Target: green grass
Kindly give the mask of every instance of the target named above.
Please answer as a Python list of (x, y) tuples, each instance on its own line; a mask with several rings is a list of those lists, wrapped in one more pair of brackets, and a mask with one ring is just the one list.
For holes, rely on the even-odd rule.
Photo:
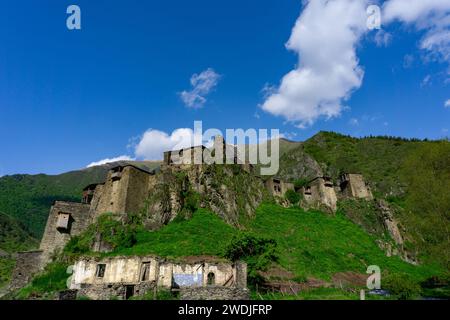
[(7, 258), (0, 258), (0, 288), (1, 288), (6, 285), (9, 281), (11, 277), (12, 272), (15, 265), (15, 261), (13, 259)]
[(138, 255), (153, 254), (166, 257), (178, 257), (200, 255), (221, 255), (226, 245), (238, 231), (234, 228), (225, 223), (216, 215), (205, 210), (201, 209), (194, 213), (192, 218), (188, 220), (175, 221), (157, 231), (142, 231), (138, 232), (136, 245), (131, 248), (119, 248), (112, 254), (117, 255)]
[(327, 288), (318, 288), (299, 292), (295, 295), (291, 294), (271, 293), (273, 292), (263, 294), (255, 292), (252, 292), (251, 300), (358, 300), (359, 296), (357, 293), (337, 288)]
[[(294, 275), (295, 279), (304, 279), (312, 277), (329, 281), (335, 273), (350, 271), (365, 274), (368, 265), (377, 265), (381, 268), (383, 275), (404, 275), (414, 283), (418, 283), (434, 275), (440, 275), (443, 270), (433, 266), (416, 266), (408, 264), (395, 257), (386, 257), (384, 253), (375, 243), (375, 238), (368, 234), (360, 227), (341, 214), (334, 216), (316, 211), (306, 212), (298, 207), (288, 209), (272, 204), (263, 204), (257, 210), (255, 218), (248, 221), (242, 230), (234, 228), (224, 222), (216, 215), (204, 209), (197, 210), (189, 220), (178, 219), (156, 231), (138, 231), (136, 244), (130, 248), (118, 247), (112, 253), (102, 254), (107, 256), (122, 255), (154, 255), (170, 258), (180, 258), (190, 256), (210, 255), (222, 257), (228, 244), (232, 241), (233, 237), (244, 232), (260, 237), (273, 239), (277, 242), (276, 253), (279, 259), (277, 263)], [(51, 293), (65, 289), (66, 273), (66, 264), (54, 263), (49, 266), (46, 271), (33, 280), (32, 284), (21, 291), (18, 298), (24, 298), (36, 296), (51, 297)], [(315, 290), (305, 291), (296, 296), (263, 296), (264, 299), (358, 299), (359, 292), (330, 288), (322, 288)]]
[(341, 215), (332, 216), (316, 211), (306, 212), (297, 208), (287, 209), (274, 205), (267, 204), (260, 207), (257, 211), (257, 217), (247, 226), (254, 232), (263, 236), (269, 236), (275, 239), (278, 244), (280, 263), (283, 267), (300, 277), (311, 276), (327, 280), (335, 273), (349, 271), (365, 273), (368, 265), (378, 265), (382, 271), (397, 273), (405, 273), (417, 281), (422, 280), (441, 270), (436, 267), (425, 266), (417, 267), (406, 263), (395, 257), (388, 258), (376, 244), (375, 239), (345, 217)]
[(27, 299), (35, 297), (38, 297), (42, 299), (54, 299), (57, 292), (67, 289), (67, 280), (69, 276), (67, 272), (68, 265), (64, 263), (57, 262), (53, 262), (48, 265), (43, 272), (37, 275), (32, 281), (29, 285), (23, 288), (17, 293), (16, 298), (19, 299)]
[[(293, 273), (297, 278), (314, 277), (321, 279), (328, 280), (337, 272), (353, 271), (361, 273), (365, 273), (369, 265), (378, 265), (384, 273), (397, 273), (406, 274), (415, 281), (421, 281), (432, 275), (441, 273), (441, 269), (434, 266), (416, 266), (406, 263), (395, 257), (386, 257), (384, 253), (375, 243), (375, 238), (368, 234), (361, 228), (342, 215), (333, 216), (317, 211), (306, 212), (299, 208), (292, 208), (288, 209), (272, 204), (263, 204), (257, 210), (256, 217), (248, 221), (244, 228), (255, 235), (276, 240), (280, 265)], [(137, 244), (130, 248), (117, 248), (111, 255), (141, 255), (152, 254), (165, 257), (178, 257), (200, 255), (210, 255), (221, 256), (230, 240), (241, 231), (233, 228), (226, 224), (216, 215), (202, 209), (196, 212), (190, 220), (184, 220), (173, 222), (157, 231), (140, 231), (137, 235)]]

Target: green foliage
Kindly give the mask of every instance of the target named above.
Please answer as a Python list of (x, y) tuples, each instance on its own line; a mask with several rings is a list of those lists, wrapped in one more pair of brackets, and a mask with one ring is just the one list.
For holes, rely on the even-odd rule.
[(171, 223), (156, 231), (151, 231), (141, 230), (136, 233), (136, 243), (132, 248), (118, 246), (111, 255), (138, 255), (153, 254), (166, 257), (178, 257), (200, 255), (213, 255), (218, 256), (222, 254), (226, 245), (238, 231), (224, 222), (216, 215), (204, 209), (199, 209), (193, 215), (191, 219), (187, 220), (179, 220), (175, 223)]
[(270, 264), (277, 261), (276, 248), (277, 245), (275, 240), (247, 233), (243, 233), (234, 237), (225, 249), (224, 256), (231, 261), (243, 260), (247, 262), (248, 268), (248, 283), (253, 286), (263, 282), (263, 280), (258, 271), (266, 271)]
[(376, 195), (380, 196), (391, 195), (402, 195), (404, 186), (401, 182), (399, 172), (403, 165), (404, 160), (423, 144), (433, 144), (436, 142), (423, 142), (419, 141), (388, 137), (369, 137), (360, 139), (331, 132), (321, 132), (304, 142), (304, 150), (319, 162), (327, 175), (329, 175), (336, 180), (341, 173), (346, 172), (363, 174), (366, 180), (370, 182)]
[(295, 188), (300, 188), (305, 187), (308, 183), (309, 182), (308, 179), (298, 179), (294, 181), (294, 184)]
[(442, 269), (434, 266), (416, 266), (403, 262), (397, 257), (386, 257), (384, 253), (377, 245), (374, 237), (369, 235), (360, 227), (341, 214), (334, 216), (315, 211), (306, 212), (299, 208), (286, 209), (276, 205), (264, 204), (257, 209), (255, 218), (247, 221), (243, 227), (247, 231), (243, 232), (228, 225), (216, 215), (203, 209), (196, 211), (191, 219), (169, 224), (156, 231), (146, 231), (142, 230), (137, 233), (137, 243), (131, 248), (117, 247), (111, 255), (142, 255), (153, 254), (164, 257), (181, 257), (199, 255), (224, 256), (232, 260), (243, 259), (249, 264), (249, 281), (257, 281), (257, 271), (266, 268), (269, 262), (276, 260), (281, 267), (293, 273), (294, 277), (301, 279), (312, 277), (328, 280), (337, 272), (354, 271), (360, 273), (365, 273), (368, 265), (377, 265), (392, 274), (403, 273), (410, 275), (414, 281), (421, 281), (433, 275), (442, 273)]
[(156, 300), (178, 300), (178, 299), (177, 295), (176, 295), (169, 290), (165, 289), (160, 289), (157, 291)]
[(445, 268), (450, 269), (450, 221), (450, 143), (443, 141), (423, 145), (410, 155), (405, 161), (401, 173), (403, 180), (408, 184), (407, 191), (406, 204), (407, 212), (402, 216), (402, 220), (407, 228), (412, 234), (422, 254), (422, 259), (433, 261), (439, 261)]
[(361, 228), (342, 215), (331, 216), (317, 211), (306, 212), (299, 208), (283, 208), (275, 205), (265, 204), (258, 208), (256, 218), (245, 227), (260, 236), (270, 235), (277, 243), (278, 262), (282, 267), (291, 272), (297, 277), (311, 276), (317, 278), (328, 280), (337, 272), (355, 271), (361, 273), (365, 273), (368, 265), (378, 265), (383, 271), (388, 270), (392, 273), (405, 272), (418, 281), (443, 271), (439, 268), (428, 266), (414, 266), (402, 261), (397, 257), (386, 257), (384, 253), (377, 245), (374, 237), (369, 235)]
[(276, 260), (275, 249), (276, 245), (276, 241), (272, 239), (264, 238), (260, 237), (250, 234), (244, 233), (234, 237), (230, 243), (227, 246), (225, 250), (224, 256), (232, 261), (235, 261), (249, 257), (264, 255), (268, 255), (271, 261)]
[(300, 194), (296, 192), (293, 190), (288, 190), (285, 195), (286, 199), (293, 205), (294, 205), (298, 204), (301, 198)]
[(114, 248), (127, 248), (131, 247), (136, 243), (136, 239), (139, 226), (133, 222), (127, 223), (118, 220), (114, 214), (102, 214), (98, 219), (95, 225), (96, 229), (95, 232), (101, 236), (102, 241), (108, 243)]
[(187, 190), (189, 191), (184, 192), (182, 198), (184, 201), (183, 209), (184, 209), (191, 213), (195, 212), (199, 207), (200, 201), (200, 195), (199, 193), (192, 190)]
[[(398, 210), (394, 216), (404, 225), (407, 233), (415, 241), (409, 242), (410, 249), (419, 252), (421, 260), (430, 263), (438, 262), (445, 268), (450, 269), (450, 238), (448, 237), (450, 224), (450, 157), (450, 142), (445, 140), (439, 141), (430, 141), (414, 139), (405, 139), (394, 137), (368, 137), (359, 139), (330, 132), (321, 132), (304, 143), (304, 150), (318, 161), (325, 173), (337, 179), (340, 173), (345, 172), (362, 173), (373, 189), (375, 196), (382, 198), (387, 197), (388, 202), (404, 210)], [(291, 152), (301, 152), (296, 149)]]
[(68, 256), (76, 256), (90, 253), (91, 248), (96, 237), (100, 237), (103, 243), (108, 244), (112, 249), (125, 248), (129, 248), (135, 245), (137, 241), (137, 234), (143, 230), (141, 222), (137, 215), (131, 214), (127, 214), (125, 218), (121, 221), (116, 215), (109, 213), (105, 213), (98, 217), (96, 223), (88, 227), (86, 231), (80, 235), (72, 237), (63, 249), (63, 253)]
[(292, 294), (288, 295), (280, 293), (274, 292), (260, 293), (252, 292), (252, 299), (257, 300), (359, 300), (359, 295), (354, 292), (348, 291), (338, 288), (324, 288), (316, 288), (308, 290), (304, 290), (300, 291), (295, 295)]
[(19, 251), (25, 251), (37, 247), (37, 242), (25, 229), (23, 225), (15, 219), (7, 215), (0, 212), (0, 255), (3, 257), (0, 257), (0, 288), (6, 285), (9, 281), (15, 265), (15, 262), (12, 256), (13, 253)]
[(20, 290), (17, 296), (18, 299), (27, 299), (32, 297), (51, 298), (58, 292), (67, 289), (67, 280), (70, 276), (67, 272), (68, 264), (63, 263), (59, 262), (53, 262), (46, 266), (45, 270), (33, 279), (30, 285)]
[(383, 223), (381, 220), (378, 210), (374, 201), (367, 201), (363, 199), (345, 199), (338, 202), (338, 214), (344, 215), (349, 219), (356, 224), (360, 225), (364, 230), (370, 234), (375, 236), (379, 239), (390, 241), (391, 239), (389, 232), (385, 228)]
[(404, 274), (392, 274), (382, 279), (382, 287), (387, 290), (393, 295), (399, 299), (404, 300), (408, 300), (419, 296), (421, 292), (421, 288), (419, 284), (411, 279), (408, 275)]
[(64, 248), (63, 252), (66, 254), (80, 255), (84, 254), (89, 253), (92, 243), (92, 237), (90, 233), (89, 236), (73, 236), (69, 241)]
[(28, 250), (37, 246), (37, 242), (25, 229), (24, 225), (15, 219), (7, 215), (0, 212), (0, 250), (2, 250), (11, 253), (19, 251), (23, 251)]
[(0, 288), (1, 288), (8, 283), (11, 277), (11, 275), (15, 265), (15, 261), (13, 259), (9, 258), (0, 258)]

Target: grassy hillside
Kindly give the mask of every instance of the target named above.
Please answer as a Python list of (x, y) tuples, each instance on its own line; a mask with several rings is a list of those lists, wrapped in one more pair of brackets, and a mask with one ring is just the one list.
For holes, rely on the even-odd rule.
[[(396, 257), (388, 258), (375, 242), (375, 239), (344, 216), (339, 214), (335, 216), (316, 211), (305, 211), (299, 208), (292, 208), (288, 209), (272, 204), (263, 204), (257, 210), (255, 218), (247, 221), (241, 230), (235, 229), (225, 223), (216, 215), (203, 209), (196, 211), (190, 220), (179, 219), (156, 231), (137, 230), (135, 243), (129, 248), (129, 241), (126, 246), (117, 245), (114, 251), (107, 255), (139, 255), (154, 254), (167, 257), (181, 257), (199, 255), (214, 255), (219, 256), (224, 254), (225, 249), (232, 239), (243, 232), (252, 234), (257, 237), (270, 238), (276, 240), (280, 266), (291, 272), (298, 278), (312, 277), (329, 280), (332, 275), (339, 272), (352, 271), (364, 273), (369, 265), (379, 265), (383, 270), (398, 273), (407, 273), (414, 279), (419, 280), (431, 275), (441, 269), (427, 266), (417, 267), (404, 262)], [(79, 238), (75, 240), (83, 243), (93, 240), (91, 234), (87, 234), (87, 239)], [(120, 235), (116, 228), (114, 234)], [(74, 242), (69, 245), (74, 247)]]
[[(277, 267), (291, 273), (293, 282), (312, 277), (329, 281), (336, 273), (352, 271), (364, 275), (369, 265), (379, 265), (384, 277), (396, 275), (405, 275), (412, 283), (417, 283), (442, 272), (439, 267), (427, 265), (415, 266), (408, 264), (395, 257), (386, 257), (376, 244), (374, 239), (360, 228), (342, 215), (332, 216), (316, 211), (306, 212), (299, 208), (286, 209), (272, 204), (264, 204), (259, 207), (255, 218), (248, 221), (242, 230), (235, 229), (226, 224), (214, 214), (203, 209), (196, 211), (190, 220), (179, 219), (156, 231), (139, 230), (136, 235), (136, 242), (131, 246), (117, 246), (114, 252), (102, 255), (144, 255), (153, 254), (164, 257), (177, 258), (205, 255), (223, 256), (230, 242), (238, 235), (250, 234), (257, 238), (266, 238), (275, 240), (277, 244), (275, 252), (278, 257)], [(42, 279), (51, 279), (51, 273), (58, 268), (53, 265), (49, 270), (50, 274), (44, 274), (31, 286), (21, 292), (28, 295), (34, 292), (45, 292), (49, 281), (39, 284)], [(331, 289), (324, 289), (309, 298), (322, 298), (333, 297), (344, 298), (348, 296), (347, 292)], [(66, 254), (74, 254), (74, 248), (79, 249), (92, 239), (90, 234), (88, 239), (79, 237), (70, 243), (66, 249)], [(60, 278), (60, 273), (55, 273), (55, 277)]]
[(362, 173), (377, 197), (386, 199), (402, 210), (396, 210), (397, 218), (402, 224), (406, 233), (412, 242), (406, 244), (413, 250), (419, 249), (419, 256), (422, 261), (438, 261), (449, 270), (450, 266), (450, 240), (448, 236), (450, 227), (450, 160), (450, 141), (429, 141), (409, 140), (392, 137), (369, 137), (360, 139), (329, 132), (320, 132), (291, 153), (295, 154), (308, 153), (320, 164), (324, 173), (331, 176), (336, 180), (341, 172)]
[[(44, 230), (50, 207), (55, 200), (80, 201), (83, 188), (92, 183), (103, 182), (109, 169), (115, 165), (129, 163), (127, 162), (116, 162), (116, 163), (99, 166), (52, 176), (43, 174), (35, 175), (17, 175), (7, 176), (0, 178), (0, 210), (15, 218), (24, 225), (27, 230), (36, 238), (40, 238)], [(159, 166), (159, 162), (130, 162), (145, 169), (150, 170)]]

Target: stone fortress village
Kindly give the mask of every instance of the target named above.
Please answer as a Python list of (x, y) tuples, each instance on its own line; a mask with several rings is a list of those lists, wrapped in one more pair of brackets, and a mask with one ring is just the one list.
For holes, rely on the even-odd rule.
[[(243, 262), (232, 262), (213, 257), (191, 257), (177, 262), (154, 256), (136, 256), (124, 257), (120, 256), (101, 259), (93, 257), (81, 258), (74, 264), (69, 293), (94, 299), (109, 299), (113, 297), (124, 299), (154, 291), (160, 288), (180, 291), (180, 299), (248, 299), (247, 280), (247, 265)], [(154, 171), (149, 172), (133, 165), (118, 166), (111, 169), (103, 183), (89, 185), (83, 191), (81, 203), (56, 201), (51, 208), (39, 250), (19, 253), (10, 288), (14, 290), (25, 286), (37, 272), (41, 272), (57, 253), (61, 251), (71, 238), (81, 234), (102, 214), (107, 212), (122, 215), (132, 212), (139, 212), (149, 195), (169, 173), (187, 171), (191, 170), (188, 175), (198, 192), (207, 193), (212, 192), (210, 185), (197, 176), (209, 165), (184, 164), (191, 163), (195, 156), (203, 154), (194, 150), (205, 150), (204, 145), (176, 151), (164, 152), (164, 160), (158, 172)], [(240, 160), (235, 148), (225, 144), (224, 138), (219, 136), (214, 139), (214, 150), (223, 150), (223, 156), (235, 164), (239, 164), (245, 174), (251, 175), (266, 192), (283, 204), (284, 196), (289, 189), (302, 194), (305, 206), (324, 209), (335, 213), (338, 198), (354, 198), (373, 199), (371, 191), (360, 174), (343, 174), (337, 187), (329, 177), (316, 177), (299, 189), (292, 184), (275, 177), (263, 179), (254, 173), (254, 167), (250, 164)], [(169, 208), (160, 218), (160, 226), (171, 221), (180, 210), (179, 199), (169, 194)], [(95, 239), (92, 252), (107, 252), (111, 249), (100, 239)]]

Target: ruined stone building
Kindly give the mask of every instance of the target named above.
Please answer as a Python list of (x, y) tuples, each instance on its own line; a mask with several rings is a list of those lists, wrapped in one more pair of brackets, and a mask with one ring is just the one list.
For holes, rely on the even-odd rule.
[(341, 192), (344, 197), (365, 199), (369, 200), (373, 200), (373, 196), (369, 186), (365, 183), (363, 176), (360, 174), (351, 174), (348, 173), (341, 175), (339, 183)]
[[(83, 189), (81, 203), (57, 201), (51, 207), (46, 226), (39, 250), (31, 252), (19, 253), (18, 262), (14, 272), (11, 288), (18, 288), (25, 285), (33, 274), (43, 269), (52, 259), (55, 254), (62, 250), (71, 238), (82, 233), (104, 213), (113, 213), (119, 217), (131, 213), (146, 212), (153, 221), (148, 222), (148, 226), (154, 225), (158, 227), (174, 219), (183, 206), (183, 200), (179, 195), (187, 191), (187, 184), (196, 191), (203, 194), (216, 196), (217, 200), (211, 203), (211, 208), (227, 222), (233, 224), (234, 220), (238, 219), (237, 213), (239, 209), (236, 204), (236, 194), (220, 188), (223, 195), (212, 193), (214, 186), (208, 175), (207, 166), (182, 165), (181, 167), (173, 164), (171, 159), (175, 152), (164, 153), (165, 165), (158, 174), (154, 171), (150, 172), (133, 165), (125, 165), (112, 168), (107, 174), (106, 180), (102, 183), (92, 184)], [(196, 151), (202, 151), (206, 148), (202, 146), (187, 149), (175, 153), (187, 160), (200, 160), (192, 158), (196, 156)], [(262, 198), (260, 191), (256, 185), (257, 192), (252, 193), (252, 200), (247, 202), (246, 210), (253, 210)], [(215, 137), (215, 145), (220, 150), (224, 150), (224, 158), (232, 156), (227, 153), (224, 139), (220, 137)], [(92, 250), (102, 252), (110, 250), (100, 239), (95, 239)], [(186, 173), (185, 181), (177, 181), (177, 173), (182, 171)], [(247, 173), (251, 171), (246, 163), (241, 166)], [(155, 196), (159, 198), (150, 205), (148, 200)], [(254, 179), (254, 185), (263, 184), (258, 180)], [(238, 163), (237, 157), (233, 157), (233, 163)], [(197, 153), (203, 157), (203, 153)]]
[(301, 203), (305, 208), (327, 209), (332, 212), (336, 212), (338, 199), (351, 198), (360, 198), (368, 200), (372, 200), (373, 198), (370, 188), (364, 181), (362, 175), (358, 174), (345, 174), (340, 177), (340, 183), (337, 187), (333, 182), (332, 178), (324, 176), (316, 177), (305, 184), (305, 186), (296, 188), (294, 184), (286, 182), (279, 178), (274, 177), (265, 181), (265, 188), (274, 196), (281, 198), (285, 197), (287, 190), (294, 190), (301, 195), (302, 202)]
[[(150, 230), (157, 229), (173, 220), (185, 207), (185, 195), (195, 191), (200, 199), (199, 207), (209, 208), (229, 224), (238, 226), (241, 214), (253, 216), (258, 206), (268, 194), (278, 199), (284, 199), (286, 192), (295, 189), (293, 184), (274, 177), (264, 181), (253, 173), (253, 167), (240, 159), (235, 146), (227, 146), (223, 138), (219, 136), (214, 138), (214, 152), (203, 152), (207, 149), (202, 146), (164, 153), (164, 163), (158, 172), (145, 170), (133, 165), (123, 165), (112, 168), (108, 173), (104, 182), (90, 185), (83, 189), (81, 203), (56, 201), (51, 208), (39, 250), (18, 254), (17, 262), (10, 287), (16, 289), (25, 286), (34, 274), (44, 268), (58, 252), (62, 250), (71, 238), (81, 234), (104, 213), (112, 213), (118, 220), (127, 218), (127, 214), (139, 214), (143, 219), (143, 225)], [(121, 290), (140, 290), (139, 271), (143, 263), (148, 263), (140, 258), (117, 259), (108, 260), (104, 277), (96, 277), (94, 270), (98, 264), (90, 260), (83, 260), (78, 264), (73, 285), (84, 289), (88, 285), (111, 285), (115, 289), (119, 282)], [(373, 198), (369, 188), (365, 183), (362, 176), (357, 174), (346, 174), (340, 178), (340, 188), (337, 195), (332, 180), (326, 177), (318, 177), (312, 180), (303, 188), (295, 190), (303, 195), (304, 203), (310, 207), (328, 207), (332, 212), (336, 211), (337, 197)], [(213, 271), (215, 282), (221, 286), (240, 283), (243, 278), (238, 276), (240, 266), (228, 264), (198, 264), (182, 267), (156, 258), (148, 261), (151, 267), (149, 281), (157, 285), (169, 286), (173, 282), (178, 283), (177, 276), (183, 272), (177, 270), (192, 270), (201, 266), (202, 284), (207, 283), (207, 275)], [(234, 165), (221, 167), (206, 165), (195, 165), (196, 160), (202, 162), (207, 154), (220, 158)], [(101, 238), (99, 233), (94, 240), (90, 250), (97, 252), (106, 252), (112, 249)], [(118, 276), (117, 270), (129, 269), (133, 271), (129, 274), (124, 271), (127, 278), (117, 281), (110, 277)]]
[(181, 292), (181, 298), (188, 298), (194, 295), (199, 296), (203, 295), (203, 299), (248, 299), (248, 293), (246, 289), (247, 277), (247, 265), (241, 262), (231, 263), (212, 257), (197, 258), (193, 257), (184, 262), (175, 262), (153, 256), (141, 257), (134, 256), (132, 257), (115, 257), (103, 259), (85, 258), (78, 261), (74, 266), (70, 284), (70, 289), (78, 291), (78, 295), (103, 300), (113, 297), (124, 299), (153, 292), (155, 288), (164, 288)]
[(303, 195), (304, 201), (310, 206), (318, 208), (322, 206), (329, 208), (333, 212), (335, 212), (337, 208), (337, 198), (332, 179), (328, 177), (317, 177), (309, 182), (307, 185), (299, 190)]
[(267, 180), (266, 179), (265, 185), (267, 189), (273, 196), (284, 197), (287, 191), (290, 190), (294, 190), (294, 185), (293, 183), (289, 183), (284, 181), (279, 178), (271, 178)]
[(244, 164), (245, 162), (235, 146), (229, 145), (227, 144), (222, 136), (215, 136), (214, 139), (212, 148), (210, 149), (202, 145), (176, 150), (168, 151), (164, 152), (164, 156), (163, 165), (169, 166), (174, 165), (196, 165), (217, 163), (218, 164)]

